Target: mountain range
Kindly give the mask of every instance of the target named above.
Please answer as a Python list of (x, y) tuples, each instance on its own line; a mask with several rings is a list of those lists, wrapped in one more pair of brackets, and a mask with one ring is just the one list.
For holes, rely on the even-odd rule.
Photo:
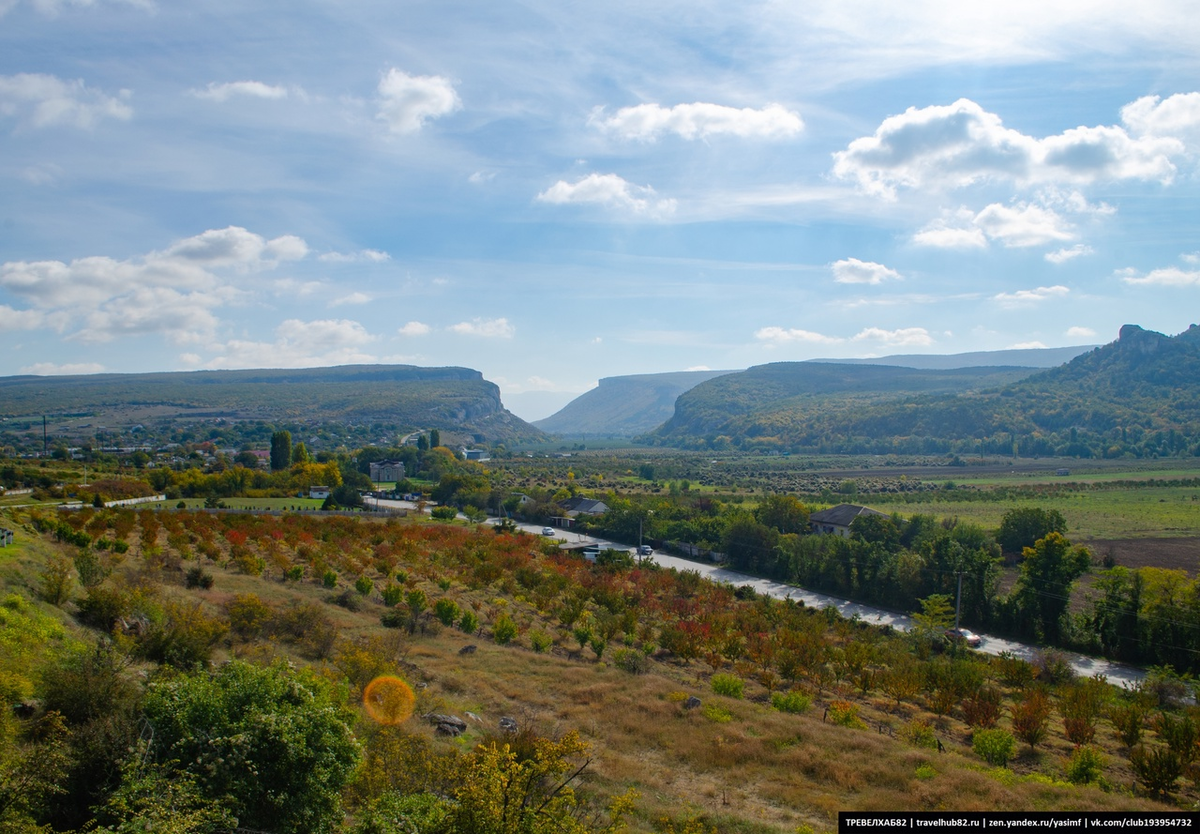
[(1172, 337), (1126, 324), (1115, 342), (1082, 353), (1067, 363), (1051, 369), (988, 367), (921, 370), (896, 366), (819, 363), (775, 363), (712, 379), (680, 395), (673, 418), (643, 439), (652, 443), (680, 447), (864, 453), (951, 453), (979, 451), (1027, 455), (1113, 456), (1200, 453), (1200, 326)]

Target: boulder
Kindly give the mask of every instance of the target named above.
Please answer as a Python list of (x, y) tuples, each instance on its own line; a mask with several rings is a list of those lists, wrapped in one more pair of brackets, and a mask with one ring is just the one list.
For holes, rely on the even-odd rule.
[(684, 709), (691, 710), (698, 708), (702, 705), (702, 701), (697, 696), (689, 696), (687, 700), (684, 703)]

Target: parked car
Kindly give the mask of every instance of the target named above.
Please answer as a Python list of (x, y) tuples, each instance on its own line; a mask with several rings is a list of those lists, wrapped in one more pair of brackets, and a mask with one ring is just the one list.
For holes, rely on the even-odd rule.
[(972, 648), (976, 648), (980, 646), (983, 638), (966, 628), (952, 628), (945, 631), (946, 637), (951, 640), (964, 642), (968, 646)]
[(551, 527), (547, 526), (542, 528), (541, 534), (544, 536), (556, 536), (556, 531)]
[(643, 545), (638, 546), (637, 552), (639, 556), (649, 556), (653, 554), (653, 548), (649, 545)]

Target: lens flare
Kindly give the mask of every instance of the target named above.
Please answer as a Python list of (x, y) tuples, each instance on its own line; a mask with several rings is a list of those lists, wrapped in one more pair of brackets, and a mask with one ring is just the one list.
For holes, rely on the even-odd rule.
[(363, 699), (364, 708), (373, 720), (383, 725), (399, 725), (412, 716), (415, 704), (415, 696), (409, 685), (396, 676), (387, 675), (374, 678), (364, 690)]

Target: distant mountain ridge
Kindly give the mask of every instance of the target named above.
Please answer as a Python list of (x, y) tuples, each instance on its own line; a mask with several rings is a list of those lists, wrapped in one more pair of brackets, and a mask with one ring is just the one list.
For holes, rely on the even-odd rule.
[[(610, 377), (600, 380), (598, 387), (582, 394), (550, 417), (533, 421), (533, 425), (551, 434), (583, 436), (634, 437), (651, 432), (674, 417), (676, 401), (681, 394), (711, 379), (741, 371), (687, 371)], [(919, 369), (949, 369), (985, 366), (1008, 366), (1038, 369), (1058, 366), (1093, 347), (1079, 347), (1022, 349), (942, 355), (893, 355), (876, 358), (809, 360), (808, 364), (864, 365), (888, 365)]]
[(678, 396), (700, 383), (734, 371), (711, 371), (705, 370), (622, 376), (601, 379), (597, 387), (572, 400), (567, 406), (549, 417), (532, 422), (534, 426), (550, 434), (631, 437), (653, 430), (672, 416)]
[(498, 387), (475, 370), (458, 367), (431, 368), (403, 365), (351, 365), (320, 368), (266, 369), (59, 376), (19, 376), (0, 378), (0, 416), (14, 418), (73, 413), (92, 413), (116, 426), (145, 419), (168, 420), (173, 416), (203, 416), (268, 422), (329, 423), (376, 422), (460, 432), (486, 442), (507, 442), (540, 439), (543, 433), (504, 409)]
[(869, 453), (987, 451), (1033, 455), (1113, 456), (1200, 453), (1200, 329), (1195, 325), (1174, 338), (1126, 324), (1117, 341), (1080, 354), (1065, 365), (1040, 371), (1023, 368), (975, 368), (917, 370), (895, 366), (818, 363), (777, 363), (710, 380), (680, 396), (673, 419), (645, 438), (651, 442), (690, 448), (746, 448)]
[(947, 369), (990, 366), (1003, 366), (1041, 368), (1051, 368), (1064, 364), (1079, 355), (1094, 349), (1097, 345), (1051, 348), (1025, 348), (970, 352), (955, 354), (913, 354), (891, 355), (875, 358), (821, 359), (806, 360), (817, 363), (890, 365), (923, 369)]

